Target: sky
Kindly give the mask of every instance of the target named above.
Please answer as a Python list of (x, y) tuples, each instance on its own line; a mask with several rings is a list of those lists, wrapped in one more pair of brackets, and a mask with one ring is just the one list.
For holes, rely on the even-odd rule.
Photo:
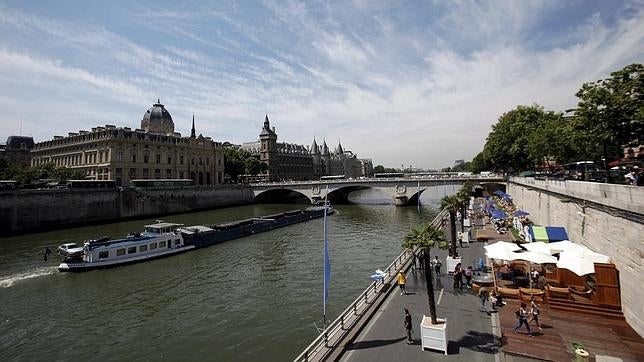
[(541, 104), (546, 110), (563, 111), (577, 106), (575, 94), (583, 83), (608, 77), (611, 72), (644, 60), (644, 1), (392, 1), (388, 0), (300, 1), (79, 1), (0, 1), (0, 143), (11, 135), (30, 135), (38, 142), (105, 124), (138, 129), (144, 112), (160, 99), (173, 118), (176, 131), (189, 136), (193, 113), (198, 134), (237, 144), (257, 140), (266, 113), (277, 132), (279, 142), (310, 145), (315, 137), (319, 145), (325, 140), (332, 150), (340, 141), (344, 149), (388, 167), (440, 168), (453, 165), (456, 159), (470, 160), (480, 151), (499, 116), (519, 105)]

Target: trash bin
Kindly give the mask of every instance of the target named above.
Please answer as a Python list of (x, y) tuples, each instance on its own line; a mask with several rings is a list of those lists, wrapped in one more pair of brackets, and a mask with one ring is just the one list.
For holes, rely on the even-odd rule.
[(589, 353), (585, 350), (581, 348), (577, 348), (574, 352), (575, 352), (575, 361), (578, 362), (588, 362), (589, 360)]

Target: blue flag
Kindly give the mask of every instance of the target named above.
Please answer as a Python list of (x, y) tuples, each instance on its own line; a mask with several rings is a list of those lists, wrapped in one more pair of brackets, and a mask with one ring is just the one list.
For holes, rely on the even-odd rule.
[[(328, 248), (327, 225), (327, 197), (325, 194), (324, 219), (324, 224), (323, 229), (324, 227), (324, 292), (323, 296), (324, 316), (325, 314), (325, 308), (328, 301), (328, 292), (330, 281), (330, 275), (331, 271), (329, 255)], [(328, 185), (326, 192), (328, 195)]]

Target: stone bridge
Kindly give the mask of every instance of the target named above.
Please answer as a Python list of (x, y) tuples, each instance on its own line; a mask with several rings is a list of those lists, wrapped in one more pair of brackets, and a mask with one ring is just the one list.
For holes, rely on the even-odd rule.
[(391, 196), (396, 206), (416, 205), (421, 194), (430, 187), (450, 185), (463, 185), (467, 180), (486, 189), (505, 189), (505, 180), (501, 177), (495, 176), (491, 177), (459, 177), (437, 178), (428, 177), (422, 178), (379, 178), (347, 180), (297, 181), (270, 183), (258, 183), (250, 185), (255, 197), (255, 201), (259, 202), (267, 200), (283, 200), (299, 196), (306, 196), (312, 203), (325, 198), (328, 189), (328, 199), (335, 204), (344, 204), (349, 203), (348, 198), (349, 194), (354, 191), (368, 189), (377, 189)]

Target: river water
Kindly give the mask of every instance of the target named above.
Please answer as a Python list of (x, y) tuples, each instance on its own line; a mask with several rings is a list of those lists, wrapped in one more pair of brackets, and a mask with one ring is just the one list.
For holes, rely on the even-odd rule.
[[(279, 361), (291, 360), (318, 335), (315, 326), (322, 326), (322, 274), (323, 222), (321, 218), (155, 261), (82, 273), (59, 273), (56, 268), (59, 259), (53, 254), (46, 263), (41, 255), (45, 245), (53, 249), (62, 242), (77, 241), (103, 235), (119, 236), (140, 229), (154, 220), (140, 220), (25, 235), (0, 239), (0, 360), (199, 360), (246, 360)], [(401, 251), (402, 238), (411, 226), (431, 220), (435, 216), (438, 198), (457, 190), (438, 188), (427, 190), (421, 199), (424, 207), (396, 207), (392, 205), (338, 205), (337, 213), (329, 218), (329, 239), (332, 274), (326, 320), (334, 320), (371, 282), (369, 276), (378, 268), (384, 269)], [(259, 204), (186, 214), (166, 216), (163, 220), (193, 225), (235, 220), (294, 209), (299, 206)]]

